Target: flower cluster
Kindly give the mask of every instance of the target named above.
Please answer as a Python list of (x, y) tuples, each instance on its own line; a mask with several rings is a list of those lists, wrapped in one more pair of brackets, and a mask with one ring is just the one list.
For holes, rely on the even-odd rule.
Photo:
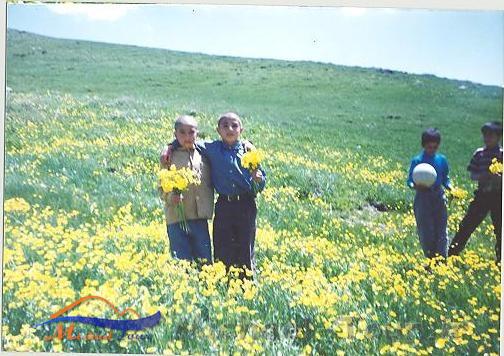
[[(197, 174), (192, 170), (187, 167), (184, 167), (177, 169), (175, 165), (171, 165), (169, 169), (161, 169), (158, 173), (159, 184), (164, 193), (170, 193), (181, 194), (188, 189), (190, 185), (199, 185), (201, 182)], [(189, 226), (186, 219), (183, 202), (179, 201), (176, 206), (177, 213), (180, 221), (180, 226), (184, 231), (189, 232)]]
[[(260, 164), (264, 159), (265, 155), (263, 151), (255, 149), (247, 152), (242, 156), (241, 161), (241, 165), (245, 168), (252, 172), (259, 168)], [(252, 190), (254, 194), (257, 194), (259, 190), (259, 186), (257, 182), (252, 179)]]
[(161, 169), (158, 173), (159, 182), (161, 187), (165, 193), (175, 192), (176, 193), (181, 193), (187, 190), (190, 185), (196, 185), (200, 184), (199, 177), (190, 168), (184, 167), (177, 169), (175, 165), (171, 165), (169, 169)]
[(253, 171), (257, 169), (265, 158), (265, 153), (261, 150), (257, 149), (246, 152), (242, 157), (241, 160), (241, 165), (245, 168), (251, 171)]
[(498, 174), (502, 175), (503, 171), (503, 166), (502, 162), (498, 161), (497, 158), (493, 158), (492, 161), (491, 165), (489, 167), (489, 171), (493, 174)]
[(461, 188), (455, 187), (448, 191), (449, 196), (450, 196), (456, 199), (464, 199), (468, 197), (469, 193), (465, 190)]
[(4, 205), (5, 212), (16, 212), (14, 211), (21, 212), (25, 212), (29, 211), (30, 207), (29, 203), (25, 200), (22, 198), (14, 198), (6, 201)]

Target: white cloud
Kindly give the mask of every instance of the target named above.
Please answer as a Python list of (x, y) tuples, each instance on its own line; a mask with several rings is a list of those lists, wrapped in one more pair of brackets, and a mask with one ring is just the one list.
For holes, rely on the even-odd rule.
[(48, 9), (58, 14), (65, 15), (69, 15), (84, 16), (90, 20), (97, 21), (115, 21), (124, 16), (130, 11), (136, 7), (136, 5), (126, 4), (86, 4), (65, 3), (61, 4), (47, 4)]

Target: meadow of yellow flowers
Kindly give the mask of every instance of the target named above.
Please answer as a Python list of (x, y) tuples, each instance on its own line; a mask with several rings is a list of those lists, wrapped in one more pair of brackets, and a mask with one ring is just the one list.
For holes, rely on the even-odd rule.
[[(162, 206), (156, 189), (159, 152), (164, 143), (171, 141), (171, 125), (177, 115), (153, 104), (124, 103), (48, 93), (36, 95), (18, 93), (9, 97), (6, 127), (6, 191), (4, 227), (2, 348), (11, 351), (57, 351), (187, 354), (380, 354), (497, 354), (499, 350), (500, 274), (493, 262), (493, 236), (489, 223), (481, 225), (463, 256), (450, 258), (446, 264), (432, 263), (429, 273), (415, 234), (415, 222), (405, 186), (406, 166), (375, 153), (333, 149), (321, 144), (305, 144), (300, 148), (287, 149), (281, 134), (249, 117), (244, 120), (254, 135), (254, 144), (263, 149), (269, 183), (258, 199), (259, 213), (256, 245), (258, 269), (256, 281), (233, 279), (219, 262), (199, 269), (170, 257)], [(33, 327), (64, 306), (85, 295), (99, 295), (113, 302), (119, 309), (132, 308), (145, 317), (159, 310), (163, 316), (160, 325), (113, 340), (44, 340), (45, 336), (54, 334), (55, 326)], [(449, 206), (449, 230), (455, 231), (472, 196), (462, 184)], [(388, 196), (386, 212), (379, 212), (369, 204), (356, 209), (352, 204), (353, 193), (365, 189), (373, 198)], [(116, 318), (106, 305), (90, 302), (71, 310), (70, 314)], [(215, 116), (198, 113), (202, 133), (213, 132)], [(76, 324), (76, 328), (89, 332), (94, 327)]]

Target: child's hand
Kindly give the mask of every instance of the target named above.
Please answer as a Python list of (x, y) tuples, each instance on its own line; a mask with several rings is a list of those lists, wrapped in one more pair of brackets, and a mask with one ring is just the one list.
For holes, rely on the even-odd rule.
[(453, 188), (451, 187), (445, 187), (445, 196), (450, 203), (455, 197), (453, 193)]
[(181, 203), (183, 199), (183, 195), (182, 194), (178, 194), (174, 193), (173, 195), (172, 193), (172, 202), (175, 206), (176, 205)]
[(255, 150), (255, 146), (249, 141), (248, 140), (244, 140), (243, 143), (244, 147), (246, 152), (250, 151)]
[(253, 171), (252, 172), (251, 174), (254, 181), (259, 183), (260, 182), (262, 181), (263, 176), (262, 172), (258, 169), (257, 169)]
[(161, 153), (160, 157), (160, 161), (161, 165), (169, 165), (171, 160), (171, 155), (173, 151), (172, 145), (169, 145), (165, 147)]

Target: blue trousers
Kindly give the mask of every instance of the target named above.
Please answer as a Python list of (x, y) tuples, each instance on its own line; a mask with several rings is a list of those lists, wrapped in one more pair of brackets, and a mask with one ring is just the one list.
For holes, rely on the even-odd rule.
[(208, 263), (212, 262), (210, 239), (207, 219), (197, 219), (195, 220), (187, 220), (189, 228), (189, 232), (187, 233), (183, 230), (178, 222), (167, 225), (167, 231), (169, 239), (171, 253), (173, 257), (190, 261), (197, 260), (204, 260)]
[(448, 244), (447, 227), (447, 208), (445, 195), (441, 189), (435, 190), (417, 191), (414, 200), (414, 211), (420, 243), (422, 247), (425, 256), (429, 258), (439, 255), (447, 257)]

